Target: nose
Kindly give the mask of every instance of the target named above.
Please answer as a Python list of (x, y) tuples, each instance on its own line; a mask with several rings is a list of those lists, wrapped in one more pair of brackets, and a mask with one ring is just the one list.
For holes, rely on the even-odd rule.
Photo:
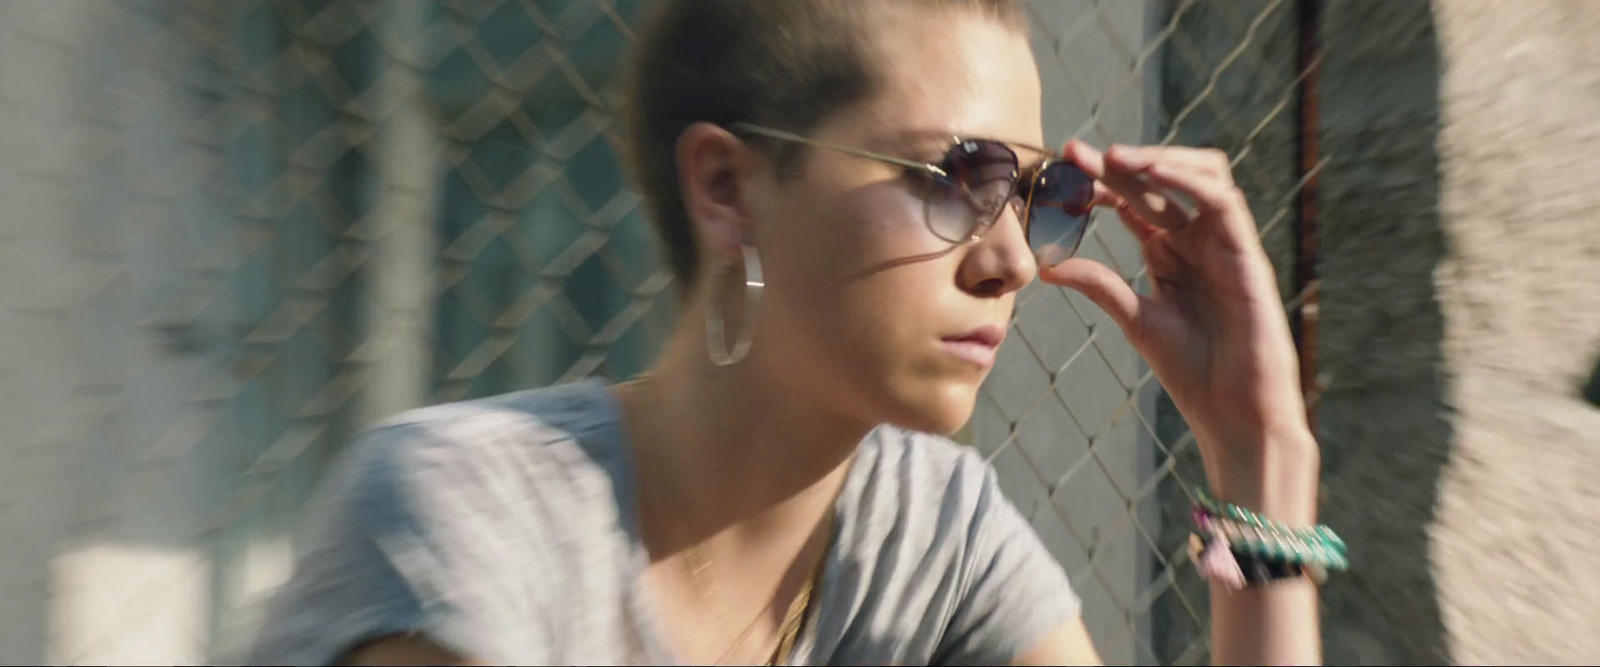
[(962, 288), (972, 294), (983, 297), (999, 297), (1019, 290), (1037, 275), (1037, 266), (1015, 206), (1004, 206), (999, 219), (985, 231), (981, 237), (972, 242), (962, 262), (958, 279)]

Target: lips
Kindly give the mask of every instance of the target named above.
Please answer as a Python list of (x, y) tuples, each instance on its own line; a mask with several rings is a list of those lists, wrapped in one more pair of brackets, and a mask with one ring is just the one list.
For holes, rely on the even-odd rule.
[(1005, 337), (1005, 329), (998, 326), (990, 325), (977, 328), (961, 334), (942, 338), (941, 344), (945, 351), (953, 357), (984, 371), (992, 367), (996, 359), (997, 349)]
[(942, 339), (947, 342), (981, 345), (992, 349), (998, 348), (1005, 338), (1005, 329), (995, 325), (986, 325), (955, 336), (949, 336)]

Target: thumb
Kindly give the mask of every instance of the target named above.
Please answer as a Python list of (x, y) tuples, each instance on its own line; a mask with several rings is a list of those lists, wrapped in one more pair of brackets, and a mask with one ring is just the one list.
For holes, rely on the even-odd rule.
[(1136, 293), (1115, 271), (1103, 264), (1086, 258), (1073, 258), (1055, 266), (1041, 269), (1039, 277), (1048, 283), (1073, 289), (1083, 294), (1109, 315), (1132, 341), (1138, 341), (1137, 333), (1146, 298)]

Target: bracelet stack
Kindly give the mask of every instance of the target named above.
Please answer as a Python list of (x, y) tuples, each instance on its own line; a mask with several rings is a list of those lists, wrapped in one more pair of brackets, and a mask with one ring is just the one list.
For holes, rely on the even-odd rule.
[(1237, 505), (1218, 502), (1197, 491), (1197, 502), (1192, 514), (1197, 532), (1191, 539), (1191, 555), (1204, 579), (1235, 589), (1305, 576), (1320, 584), (1325, 581), (1329, 572), (1347, 569), (1346, 544), (1327, 526), (1295, 527), (1266, 519)]

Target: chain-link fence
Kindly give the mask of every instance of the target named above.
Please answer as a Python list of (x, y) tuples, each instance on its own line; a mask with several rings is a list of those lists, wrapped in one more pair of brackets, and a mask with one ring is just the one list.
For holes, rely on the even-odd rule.
[[(644, 216), (619, 167), (616, 74), (648, 0), (437, 3), (407, 2), (0, 3), (0, 200), (8, 205), (0, 241), (0, 651), (0, 662), (197, 662), (238, 657), (271, 590), (287, 575), (288, 549), (303, 501), (332, 454), (357, 428), (403, 408), (598, 375), (621, 380), (644, 367), (673, 318), (674, 295)], [(1020, 296), (1015, 324), (965, 437), (991, 457), (1009, 493), (1074, 577), (1096, 645), (1110, 663), (1196, 663), (1207, 659), (1204, 589), (1184, 556), (1188, 483), (1200, 479), (1193, 439), (1116, 327), (1080, 295), (1035, 283)], [(1046, 97), (1046, 139), (1217, 146), (1230, 152), (1288, 294), (1297, 293), (1297, 196), (1309, 175), (1299, 141), (1301, 21), (1287, 0), (1037, 1), (1030, 3)], [(1099, 220), (1083, 251), (1144, 287), (1138, 247), (1113, 217)]]
[[(1081, 295), (1037, 282), (1024, 291), (1002, 361), (983, 392), (974, 422), (973, 443), (991, 456), (1009, 493), (1068, 570), (1085, 601), (1085, 618), (1105, 660), (1110, 664), (1199, 663), (1209, 661), (1205, 587), (1186, 557), (1192, 484), (1203, 480), (1197, 450), (1183, 422), (1114, 324)], [(1035, 2), (1036, 50), (1046, 88), (1047, 139), (1078, 137), (1094, 143), (1169, 143), (1220, 148), (1232, 155), (1236, 180), (1248, 195), (1286, 296), (1303, 292), (1295, 264), (1300, 250), (1298, 196), (1315, 169), (1307, 170), (1299, 131), (1303, 111), (1302, 18), (1294, 2)], [(1136, 243), (1111, 213), (1104, 213), (1081, 252), (1113, 267), (1138, 289), (1148, 289)]]

